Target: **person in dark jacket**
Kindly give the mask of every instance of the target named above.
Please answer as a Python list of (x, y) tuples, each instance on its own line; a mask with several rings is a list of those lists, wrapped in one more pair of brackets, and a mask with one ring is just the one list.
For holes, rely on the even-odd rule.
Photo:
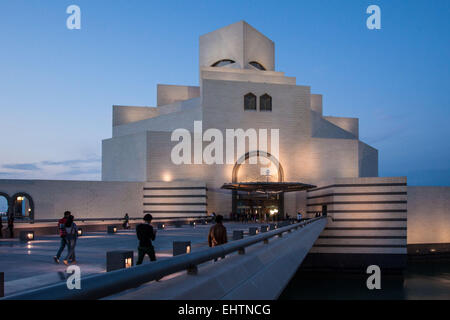
[(56, 263), (59, 263), (61, 255), (65, 248), (67, 244), (66, 234), (67, 236), (65, 225), (69, 216), (71, 215), (71, 211), (65, 211), (64, 214), (63, 218), (59, 219), (58, 222), (58, 232), (61, 240), (60, 241), (60, 246), (58, 250), (56, 255), (53, 258)]
[(129, 220), (129, 216), (127, 212), (124, 217), (124, 221), (122, 227), (123, 225), (123, 229), (130, 229)]
[(208, 243), (210, 247), (213, 247), (227, 243), (227, 232), (226, 228), (222, 225), (223, 220), (223, 216), (221, 215), (217, 215), (216, 218), (216, 224), (210, 228), (210, 229), (208, 237)]
[(138, 260), (136, 265), (141, 265), (146, 254), (148, 255), (151, 261), (156, 261), (155, 251), (153, 246), (152, 241), (154, 241), (156, 236), (156, 232), (151, 225), (152, 218), (152, 214), (146, 214), (143, 219), (144, 223), (140, 224), (136, 227), (136, 231), (137, 237), (139, 241), (138, 252)]
[(12, 214), (11, 213), (8, 217), (8, 221), (7, 221), (9, 233), (10, 233), (10, 238), (14, 238), (14, 215)]
[(75, 250), (77, 238), (78, 236), (78, 228), (75, 222), (74, 221), (74, 217), (73, 215), (69, 215), (65, 224), (66, 233), (66, 237), (68, 248), (68, 253), (66, 257), (63, 262), (65, 265), (69, 265), (69, 263), (76, 264)]

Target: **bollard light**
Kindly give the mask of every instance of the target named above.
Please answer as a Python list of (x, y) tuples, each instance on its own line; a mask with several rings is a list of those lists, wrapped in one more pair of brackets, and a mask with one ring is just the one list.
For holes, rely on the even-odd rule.
[(133, 266), (133, 262), (131, 256), (130, 258), (126, 258), (125, 261), (125, 268), (129, 268)]
[(109, 234), (113, 234), (117, 233), (117, 227), (115, 226), (108, 226), (107, 229), (107, 233)]
[(34, 235), (34, 231), (21, 231), (20, 234), (20, 240), (24, 242), (33, 241), (34, 241), (35, 237)]
[(106, 262), (107, 272), (127, 268), (129, 268), (133, 266), (133, 255), (134, 255), (133, 251), (124, 251), (118, 250), (120, 251), (113, 251), (107, 252)]
[(174, 241), (173, 244), (173, 256), (181, 255), (183, 254), (187, 254), (191, 253), (192, 250), (190, 241)]
[(158, 223), (157, 228), (161, 230), (164, 229), (165, 229), (165, 224), (163, 223)]

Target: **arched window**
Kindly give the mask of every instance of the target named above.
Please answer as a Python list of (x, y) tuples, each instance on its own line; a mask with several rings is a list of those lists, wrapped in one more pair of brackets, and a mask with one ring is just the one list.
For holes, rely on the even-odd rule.
[(250, 64), (250, 65), (262, 71), (264, 71), (267, 69), (259, 63), (255, 61), (252, 61), (248, 63)]
[(8, 217), (9, 209), (9, 205), (10, 201), (9, 197), (6, 193), (0, 192), (0, 219), (2, 219), (6, 220), (7, 215)]
[(254, 93), (249, 93), (244, 96), (244, 110), (255, 110), (256, 112), (256, 106), (257, 100), (256, 95), (252, 94)]
[(260, 97), (260, 111), (272, 111), (272, 98), (270, 95), (266, 94), (265, 94)]
[(214, 67), (221, 67), (226, 66), (232, 64), (233, 64), (236, 62), (230, 59), (222, 59), (224, 60), (220, 60), (216, 62), (211, 66)]

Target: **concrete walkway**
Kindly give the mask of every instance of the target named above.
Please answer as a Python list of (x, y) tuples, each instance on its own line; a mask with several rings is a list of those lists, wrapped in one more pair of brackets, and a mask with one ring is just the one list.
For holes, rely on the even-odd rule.
[[(59, 246), (60, 238), (56, 236), (38, 236), (35, 241), (24, 243), (16, 239), (0, 239), (0, 272), (5, 272), (5, 296), (15, 293), (56, 283), (66, 279), (66, 266), (62, 264), (54, 264), (53, 258)], [(76, 249), (77, 262), (81, 269), (82, 276), (106, 272), (106, 252), (114, 250), (131, 250), (135, 252), (135, 262), (137, 258), (137, 241), (134, 230), (120, 231), (116, 234), (110, 236), (105, 232), (89, 233), (79, 238)], [(207, 236), (211, 225), (200, 225), (195, 227), (187, 226), (180, 228), (168, 228), (164, 230), (158, 230), (157, 237), (154, 243), (157, 259), (166, 259), (172, 257), (172, 241), (191, 241), (193, 252), (198, 248), (207, 246)], [(231, 240), (233, 230), (243, 230), (248, 231), (249, 226), (259, 226), (259, 224), (226, 223), (229, 240)], [(148, 256), (144, 262), (148, 264)], [(62, 257), (67, 253), (66, 249)]]

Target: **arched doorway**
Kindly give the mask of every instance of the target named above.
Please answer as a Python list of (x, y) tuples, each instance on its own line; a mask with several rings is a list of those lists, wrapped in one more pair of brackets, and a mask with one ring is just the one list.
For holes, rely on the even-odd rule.
[[(236, 191), (232, 191), (232, 212), (242, 219), (257, 218), (261, 221), (276, 220), (284, 216), (284, 193), (255, 193)], [(284, 182), (284, 172), (282, 166), (277, 158), (267, 152), (261, 151), (251, 151), (240, 157), (234, 166), (232, 174), (232, 183), (247, 182)], [(257, 163), (251, 164), (250, 162), (252, 158), (256, 158), (253, 162)], [(265, 158), (267, 161), (260, 161)]]
[(25, 193), (16, 193), (12, 198), (12, 215), (13, 213), (15, 219), (26, 220), (34, 220), (34, 203), (32, 198), (29, 194)]

